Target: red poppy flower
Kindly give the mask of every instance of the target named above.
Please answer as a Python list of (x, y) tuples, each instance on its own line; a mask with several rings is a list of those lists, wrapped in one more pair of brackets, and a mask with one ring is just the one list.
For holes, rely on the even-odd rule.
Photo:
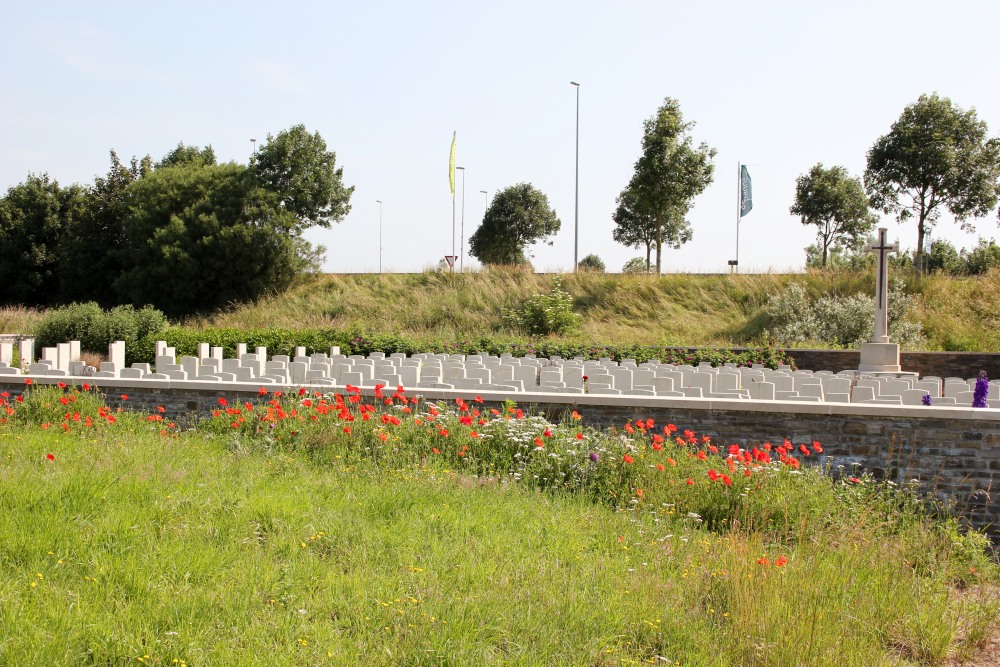
[(732, 479), (726, 474), (722, 474), (721, 477), (722, 482), (727, 486), (731, 486), (732, 484)]
[(688, 485), (694, 485), (695, 483), (692, 478), (687, 478), (685, 483)]
[(629, 455), (630, 454), (625, 454), (623, 458), (623, 462), (630, 464), (634, 463), (634, 458)]
[(121, 394), (121, 400), (126, 401), (129, 399), (128, 395), (126, 394)]
[(578, 440), (583, 440), (584, 438), (584, 436), (582, 432), (575, 434), (575, 438)]
[(67, 387), (66, 383), (61, 382), (57, 382), (57, 386), (61, 389), (65, 389)]
[(539, 437), (536, 437), (534, 442), (535, 442), (537, 448), (542, 449), (544, 448), (544, 444), (543, 440)]
[(665, 471), (665, 466), (662, 464), (657, 464), (657, 469), (662, 472), (663, 471)]
[(770, 564), (770, 563), (769, 559), (765, 557), (762, 557), (757, 560), (757, 564), (760, 565), (766, 566)]
[(715, 481), (719, 478), (719, 474), (714, 469), (710, 469), (707, 474), (710, 480)]
[(49, 452), (46, 456), (46, 459), (50, 461), (54, 461), (56, 459), (55, 458), (54, 454), (50, 453)]
[(24, 380), (24, 384), (27, 385), (31, 385), (33, 384), (33, 380), (29, 378), (27, 378)]
[(264, 387), (260, 387), (258, 390), (258, 394), (259, 396), (263, 396), (267, 394), (267, 389)]
[(780, 556), (773, 564), (777, 567), (782, 567), (787, 564), (787, 559), (785, 556)]

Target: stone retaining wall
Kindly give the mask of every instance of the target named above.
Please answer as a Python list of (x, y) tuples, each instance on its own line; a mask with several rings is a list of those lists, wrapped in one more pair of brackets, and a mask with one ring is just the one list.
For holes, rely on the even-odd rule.
[[(620, 425), (637, 418), (650, 418), (709, 436), (718, 444), (738, 443), (746, 448), (767, 441), (780, 444), (786, 437), (795, 444), (820, 441), (825, 453), (806, 462), (820, 465), (843, 466), (846, 473), (864, 470), (901, 484), (917, 478), (925, 490), (950, 503), (975, 526), (988, 529), (992, 538), (1000, 543), (1000, 497), (993, 499), (992, 486), (1000, 481), (1000, 410), (945, 407), (920, 407), (699, 399), (683, 399), (634, 396), (564, 395), (523, 392), (515, 396), (522, 406), (531, 406), (555, 421), (570, 410), (579, 410), (588, 426)], [(167, 418), (180, 419), (212, 412), (223, 395), (229, 402), (262, 401), (255, 386), (198, 382), (142, 381), (141, 387), (121, 379), (94, 378), (89, 382), (106, 395), (109, 405), (151, 414), (162, 404)], [(430, 400), (472, 399), (469, 391), (427, 389), (416, 392)], [(16, 395), (24, 391), (23, 379), (0, 380), (0, 390)], [(499, 404), (512, 396), (503, 392), (479, 392), (487, 403)], [(54, 384), (58, 378), (36, 378), (36, 384)]]
[[(902, 351), (900, 355), (900, 363), (903, 371), (917, 372), (922, 377), (928, 376), (972, 378), (977, 376), (980, 370), (986, 370), (989, 377), (993, 379), (1000, 378), (1000, 353), (970, 352), (936, 352)], [(814, 370), (830, 370), (835, 372), (858, 368), (860, 357), (859, 350), (809, 350), (787, 349), (783, 350), (793, 359), (798, 368)]]

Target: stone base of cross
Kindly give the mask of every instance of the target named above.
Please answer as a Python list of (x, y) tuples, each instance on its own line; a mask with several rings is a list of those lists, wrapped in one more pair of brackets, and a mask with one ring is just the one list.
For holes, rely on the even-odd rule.
[(859, 366), (859, 372), (897, 372), (901, 371), (899, 359), (899, 346), (889, 342), (887, 312), (888, 314), (888, 253), (900, 251), (897, 243), (889, 244), (886, 238), (887, 228), (879, 228), (878, 242), (866, 248), (870, 252), (877, 253), (876, 287), (873, 342), (861, 345), (861, 362)]
[(861, 347), (858, 371), (862, 373), (900, 373), (902, 369), (900, 365), (900, 348), (898, 344), (888, 343), (863, 343)]

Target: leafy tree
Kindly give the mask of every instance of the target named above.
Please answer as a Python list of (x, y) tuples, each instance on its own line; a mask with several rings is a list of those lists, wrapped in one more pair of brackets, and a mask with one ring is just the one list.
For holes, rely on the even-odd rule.
[(994, 268), (1000, 267), (1000, 247), (993, 241), (980, 238), (976, 246), (970, 250), (963, 249), (961, 253), (961, 257), (964, 262), (964, 271), (970, 275), (981, 275), (985, 274)]
[(580, 260), (578, 264), (579, 271), (586, 271), (598, 273), (603, 273), (606, 269), (605, 264), (597, 254), (589, 254)]
[(147, 156), (140, 161), (133, 157), (129, 165), (123, 165), (113, 149), (110, 153), (111, 167), (105, 176), (95, 178), (95, 183), (85, 192), (83, 213), (67, 221), (65, 233), (60, 241), (58, 253), (59, 277), (59, 303), (65, 303), (95, 300), (105, 307), (117, 303), (116, 294), (107, 287), (122, 273), (121, 249), (125, 238), (124, 221), (129, 214), (129, 186), (152, 171), (151, 159)]
[(635, 164), (634, 173), (628, 185), (619, 197), (619, 208), (615, 215), (615, 222), (620, 226), (637, 228), (620, 234), (618, 238), (632, 239), (644, 244), (651, 226), (655, 243), (657, 275), (661, 273), (663, 243), (678, 248), (693, 236), (686, 218), (695, 198), (713, 181), (715, 150), (702, 143), (696, 147), (688, 133), (694, 126), (694, 122), (684, 122), (678, 101), (667, 97), (656, 114), (645, 121), (641, 155)]
[(502, 190), (493, 199), (480, 226), (469, 239), (470, 254), (484, 264), (499, 265), (518, 265), (527, 262), (525, 250), (528, 245), (545, 240), (559, 231), (561, 223), (556, 214), (550, 207), (546, 195), (529, 183), (520, 183)]
[(987, 124), (977, 118), (975, 110), (964, 111), (945, 97), (920, 95), (917, 102), (906, 107), (887, 135), (880, 137), (868, 152), (865, 186), (874, 207), (887, 213), (895, 213), (900, 223), (914, 217), (917, 222), (916, 267), (921, 266), (925, 232), (936, 223), (942, 210), (948, 210), (965, 229), (972, 230), (967, 218), (986, 215), (997, 203), (1000, 174), (1000, 139), (987, 139)]
[(327, 150), (327, 144), (318, 133), (309, 134), (304, 125), (298, 124), (273, 136), (268, 133), (267, 142), (254, 154), (249, 171), (249, 182), (255, 186), (254, 195), (257, 212), (270, 214), (274, 222), (279, 222), (297, 236), (310, 226), (330, 227), (331, 222), (340, 222), (350, 211), (349, 200), (355, 188), (343, 185), (343, 169), (336, 168), (336, 154)]
[(936, 239), (931, 242), (930, 252), (926, 255), (925, 262), (926, 270), (930, 273), (940, 272), (954, 275), (958, 275), (965, 272), (964, 262), (955, 246), (946, 240)]
[(123, 301), (138, 304), (151, 304), (173, 316), (222, 307), (231, 302), (251, 300), (269, 291), (285, 289), (301, 265), (296, 250), (296, 238), (267, 220), (252, 218), (252, 209), (246, 206), (248, 183), (247, 168), (233, 163), (214, 166), (187, 163), (158, 169), (130, 186), (132, 212), (125, 222), (126, 239), (121, 256), (125, 269), (114, 285)]
[(29, 175), (26, 181), (10, 188), (0, 202), (0, 303), (34, 306), (47, 306), (57, 303), (59, 279), (57, 249), (71, 220), (83, 214), (84, 192), (78, 185), (63, 188), (46, 174), (40, 176)]
[(157, 169), (180, 165), (203, 166), (212, 166), (217, 164), (217, 159), (213, 148), (209, 145), (202, 150), (195, 146), (185, 146), (181, 141), (176, 148), (171, 151), (160, 161), (155, 166)]
[(836, 166), (827, 169), (819, 162), (797, 179), (795, 201), (790, 210), (791, 214), (800, 216), (802, 224), (817, 226), (817, 241), (820, 247), (821, 266), (826, 268), (828, 254), (831, 247), (849, 245), (871, 232), (877, 221), (877, 216), (870, 212), (867, 197), (859, 178), (851, 178), (844, 167)]
[(621, 272), (624, 274), (646, 274), (650, 273), (649, 258), (636, 257), (627, 261), (623, 266)]
[[(612, 233), (613, 240), (627, 247), (645, 248), (646, 263), (644, 272), (649, 272), (651, 261), (651, 254), (658, 237), (657, 220), (638, 205), (636, 192), (627, 187), (619, 196), (617, 201), (618, 205), (612, 219), (616, 225)], [(690, 227), (685, 230), (690, 240)]]

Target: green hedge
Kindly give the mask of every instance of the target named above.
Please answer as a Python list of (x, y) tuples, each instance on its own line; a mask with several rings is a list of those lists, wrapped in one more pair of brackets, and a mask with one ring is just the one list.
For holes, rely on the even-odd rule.
[(742, 350), (727, 350), (650, 345), (595, 345), (577, 341), (535, 340), (520, 338), (484, 337), (459, 340), (419, 339), (393, 334), (371, 334), (328, 329), (291, 330), (287, 329), (194, 329), (183, 327), (171, 327), (163, 331), (146, 337), (130, 349), (126, 349), (127, 361), (151, 361), (154, 357), (156, 340), (163, 340), (176, 349), (177, 356), (196, 356), (199, 342), (222, 347), (227, 356), (234, 356), (238, 343), (246, 343), (249, 349), (266, 345), (269, 355), (280, 354), (293, 355), (295, 346), (305, 347), (308, 353), (329, 351), (330, 346), (339, 346), (342, 354), (367, 355), (372, 352), (415, 354), (419, 353), (484, 354), (523, 356), (530, 354), (548, 358), (556, 356), (569, 359), (579, 356), (588, 359), (610, 358), (616, 361), (633, 358), (638, 362), (657, 360), (669, 363), (697, 365), (702, 362), (709, 362), (716, 366), (731, 363), (743, 366), (762, 364), (770, 368), (794, 363), (784, 352), (773, 348), (754, 348)]

